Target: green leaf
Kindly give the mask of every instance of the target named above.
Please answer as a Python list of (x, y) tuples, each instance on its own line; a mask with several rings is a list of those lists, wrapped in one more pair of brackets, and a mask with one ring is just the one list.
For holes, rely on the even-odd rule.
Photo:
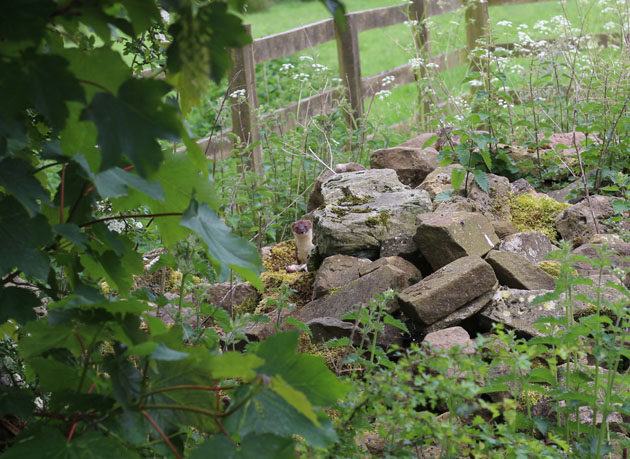
[(325, 6), (328, 10), (333, 16), (335, 20), (340, 26), (344, 31), (346, 26), (345, 19), (345, 8), (343, 3), (338, 0), (320, 0)]
[(5, 288), (0, 287), (0, 325), (9, 319), (13, 319), (20, 324), (25, 324), (29, 321), (36, 319), (36, 315), (34, 309), (42, 304), (38, 297), (31, 291), (24, 288), (11, 287)]
[(488, 192), (489, 185), (486, 172), (482, 170), (476, 169), (473, 172), (474, 177), (476, 182), (479, 186), (484, 192)]
[(207, 358), (207, 367), (211, 372), (213, 378), (221, 380), (228, 379), (240, 379), (247, 382), (253, 380), (256, 376), (256, 369), (264, 365), (264, 360), (255, 355), (245, 354), (237, 352), (230, 352), (220, 355), (214, 355)]
[(161, 20), (160, 13), (155, 1), (151, 0), (125, 0), (124, 4), (136, 35), (138, 35), (146, 31), (152, 24)]
[(452, 168), (451, 177), (451, 184), (453, 188), (453, 190), (457, 191), (461, 187), (463, 183), (467, 173), (464, 169), (455, 167), (457, 168)]
[(26, 209), (31, 217), (35, 216), (38, 212), (40, 207), (38, 200), (49, 205), (50, 203), (48, 196), (38, 180), (34, 176), (34, 170), (32, 166), (26, 162), (16, 158), (6, 158), (0, 162), (0, 185), (13, 195)]
[(116, 198), (127, 195), (130, 187), (139, 191), (156, 200), (164, 201), (164, 192), (159, 182), (155, 181), (149, 181), (135, 174), (116, 167), (113, 167), (94, 176), (94, 182), (101, 197), (106, 198)]
[(90, 50), (80, 50), (76, 48), (63, 48), (58, 51), (69, 63), (69, 70), (75, 74), (76, 78), (80, 80), (85, 91), (88, 102), (92, 99), (93, 95), (104, 89), (112, 93), (116, 93), (120, 87), (129, 77), (129, 67), (123, 60), (119, 53), (111, 49), (104, 47), (100, 47)]
[(41, 39), (44, 33), (46, 25), (56, 5), (52, 0), (3, 0), (0, 4), (0, 41), (6, 40), (13, 41), (30, 40), (36, 43)]
[(139, 174), (143, 177), (151, 176), (158, 170), (164, 155), (156, 138), (178, 141), (181, 127), (175, 108), (162, 102), (162, 98), (172, 88), (167, 83), (157, 80), (131, 78), (120, 87), (117, 96), (102, 92), (95, 94), (89, 106), (82, 112), (81, 120), (92, 120), (98, 129), (98, 143), (102, 152), (101, 171), (119, 164), (123, 155), (127, 156), (136, 167)]
[(35, 407), (34, 402), (35, 395), (30, 390), (17, 388), (0, 387), (0, 418), (2, 418), (8, 414), (26, 419), (33, 413)]
[(49, 258), (41, 248), (52, 243), (52, 232), (45, 217), (39, 214), (32, 218), (27, 213), (24, 207), (11, 197), (6, 197), (0, 201), (0, 277), (5, 275), (14, 268), (21, 270), (28, 276), (40, 279), (46, 279), (48, 275), (50, 264)]
[(272, 377), (276, 375), (281, 375), (286, 383), (305, 394), (310, 402), (318, 406), (330, 406), (340, 399), (349, 391), (350, 387), (339, 380), (325, 365), (321, 357), (297, 353), (298, 330), (275, 335), (262, 342), (256, 350), (256, 354), (265, 360), (265, 364), (259, 368), (258, 372)]
[(65, 224), (58, 224), (54, 225), (53, 230), (55, 233), (60, 235), (66, 238), (70, 242), (82, 249), (86, 249), (86, 244), (90, 242), (88, 236), (81, 232), (80, 226), (73, 224), (67, 223)]
[(46, 392), (54, 392), (62, 390), (68, 387), (69, 382), (79, 380), (79, 373), (77, 368), (70, 367), (63, 363), (51, 358), (36, 357), (29, 360), (29, 364), (33, 367), (39, 379), (39, 387)]
[(277, 375), (272, 377), (268, 387), (279, 395), (289, 404), (317, 426), (320, 426), (317, 416), (313, 409), (312, 405), (303, 393), (296, 390), (291, 386), (285, 382), (281, 375)]
[(104, 362), (104, 369), (109, 374), (111, 383), (113, 387), (113, 394), (116, 399), (125, 409), (135, 404), (139, 395), (143, 378), (134, 365), (129, 359), (122, 357), (120, 348), (116, 346), (114, 355), (106, 355)]
[(85, 268), (87, 273), (95, 280), (104, 277), (111, 286), (121, 293), (125, 294), (129, 292), (134, 283), (133, 275), (139, 275), (143, 273), (144, 267), (141, 255), (133, 249), (135, 244), (124, 237), (123, 242), (125, 249), (121, 254), (117, 253), (113, 250), (107, 250), (101, 254), (86, 255), (81, 256), (81, 263)]
[(619, 214), (628, 210), (630, 210), (630, 201), (628, 200), (619, 200), (617, 199), (612, 202), (613, 209), (615, 214)]
[[(27, 458), (50, 459), (64, 459), (67, 457), (65, 453), (67, 446), (66, 439), (59, 430), (46, 426), (29, 430), (21, 441), (17, 442), (2, 455), (2, 459), (22, 459)], [(46, 445), (45, 449), (41, 445)]]
[(300, 331), (305, 333), (312, 337), (312, 333), (308, 325), (292, 316), (290, 316), (285, 319), (285, 323), (289, 325), (292, 325), (299, 329)]
[(481, 155), (487, 168), (491, 171), (492, 169), (492, 162), (489, 151), (485, 149), (481, 149), (480, 152)]
[(190, 459), (206, 459), (212, 457), (219, 457), (223, 459), (248, 459), (252, 458), (261, 459), (287, 459), (295, 457), (294, 446), (294, 442), (292, 438), (284, 438), (269, 434), (262, 434), (252, 433), (247, 435), (242, 439), (238, 448), (236, 444), (228, 438), (223, 435), (214, 435), (208, 440), (202, 443), (194, 450), (190, 453)]
[(222, 276), (227, 277), (230, 268), (262, 291), (262, 283), (258, 275), (263, 269), (259, 254), (255, 247), (232, 233), (230, 229), (221, 221), (216, 212), (204, 203), (199, 204), (196, 200), (192, 199), (180, 222), (181, 225), (196, 232), (205, 243), (209, 254), (217, 270), (221, 272)]
[(406, 325), (401, 321), (395, 318), (388, 314), (384, 317), (384, 323), (395, 327), (401, 330), (406, 333), (410, 333)]
[(80, 350), (76, 338), (73, 333), (73, 326), (69, 322), (51, 325), (45, 320), (30, 321), (22, 330), (24, 334), (18, 344), (19, 354), (22, 358), (27, 359), (39, 355), (48, 350), (56, 348), (72, 348)]
[(181, 360), (186, 358), (190, 355), (184, 352), (176, 351), (167, 347), (167, 346), (162, 343), (158, 343), (156, 349), (151, 353), (150, 357), (151, 359), (169, 361), (174, 361)]

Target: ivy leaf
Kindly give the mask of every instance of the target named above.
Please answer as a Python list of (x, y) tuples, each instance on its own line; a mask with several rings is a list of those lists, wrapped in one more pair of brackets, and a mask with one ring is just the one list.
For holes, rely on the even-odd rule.
[(489, 185), (487, 175), (485, 171), (479, 169), (475, 169), (473, 172), (474, 176), (476, 182), (479, 186), (484, 192), (488, 192)]
[(34, 217), (39, 211), (40, 206), (38, 200), (50, 205), (49, 198), (39, 181), (33, 176), (34, 170), (32, 166), (26, 162), (16, 158), (6, 158), (0, 162), (0, 185), (13, 195), (26, 209), (30, 217)]
[(120, 87), (117, 96), (102, 92), (95, 94), (90, 104), (82, 113), (81, 120), (92, 120), (98, 129), (98, 143), (102, 152), (101, 171), (119, 164), (123, 154), (127, 156), (135, 166), (140, 176), (145, 177), (152, 175), (158, 170), (163, 158), (163, 152), (156, 138), (178, 141), (181, 125), (175, 108), (162, 102), (162, 97), (172, 88), (167, 83), (157, 80), (131, 78)]
[(457, 191), (461, 187), (466, 176), (466, 170), (457, 167), (452, 169), (451, 176), (451, 184), (454, 190)]
[(208, 253), (213, 263), (222, 276), (227, 277), (230, 269), (240, 275), (262, 291), (262, 283), (258, 275), (263, 269), (259, 254), (255, 247), (240, 238), (231, 232), (230, 228), (223, 223), (214, 210), (204, 203), (199, 204), (196, 200), (192, 199), (180, 222), (181, 225), (196, 232), (201, 239), (205, 242)]
[(50, 260), (41, 247), (52, 243), (52, 232), (45, 217), (39, 214), (32, 218), (29, 217), (24, 207), (11, 197), (6, 197), (0, 201), (0, 277), (5, 275), (14, 268), (21, 270), (28, 276), (40, 279), (47, 279), (50, 264)]
[(33, 308), (41, 305), (41, 302), (38, 298), (32, 291), (23, 288), (11, 287), (6, 288), (0, 288), (0, 325), (10, 318), (21, 324), (25, 324), (29, 321), (36, 319), (36, 315)]

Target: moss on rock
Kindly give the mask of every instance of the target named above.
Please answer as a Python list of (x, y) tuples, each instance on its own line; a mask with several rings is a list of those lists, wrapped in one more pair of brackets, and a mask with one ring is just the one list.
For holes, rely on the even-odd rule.
[(297, 263), (295, 240), (291, 239), (277, 244), (271, 248), (270, 252), (263, 255), (263, 265), (268, 272), (286, 272), (286, 266)]
[(390, 217), (389, 213), (386, 211), (381, 211), (378, 215), (369, 217), (365, 221), (365, 223), (368, 227), (373, 228), (379, 226), (383, 226), (387, 229), (389, 227)]
[(544, 233), (551, 241), (557, 241), (557, 233), (555, 225), (555, 219), (560, 212), (569, 206), (569, 204), (561, 203), (547, 197), (542, 197), (538, 198), (528, 194), (523, 194), (510, 199), (510, 205), (511, 223), (520, 231), (538, 231)]

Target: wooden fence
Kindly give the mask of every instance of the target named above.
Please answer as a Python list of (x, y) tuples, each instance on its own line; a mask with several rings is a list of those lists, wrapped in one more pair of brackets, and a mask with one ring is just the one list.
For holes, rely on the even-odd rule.
[[(347, 121), (354, 124), (363, 113), (363, 99), (372, 97), (379, 89), (384, 77), (395, 76), (394, 87), (416, 82), (416, 72), (409, 63), (365, 78), (361, 76), (359, 48), (359, 32), (386, 27), (409, 21), (419, 24), (414, 39), (418, 55), (430, 56), (427, 61), (436, 64), (441, 72), (469, 62), (468, 56), (477, 45), (477, 40), (485, 35), (489, 19), (488, 6), (541, 2), (546, 0), (443, 0), (415, 0), (411, 3), (345, 14), (344, 30), (331, 18), (284, 32), (253, 40), (252, 44), (231, 51), (232, 59), (230, 92), (245, 90), (245, 99), (231, 101), (232, 121), (232, 132), (238, 136), (245, 147), (258, 143), (248, 151), (250, 168), (262, 176), (262, 148), (260, 144), (259, 121), (255, 116), (258, 103), (255, 68), (257, 64), (284, 57), (336, 39), (340, 75), (342, 86), (322, 92), (279, 109), (269, 115), (282, 121), (276, 124), (288, 129), (314, 116), (329, 113), (334, 109), (336, 100), (346, 96), (351, 108)], [(467, 47), (432, 56), (429, 33), (422, 25), (425, 18), (454, 11), (463, 6), (467, 6), (465, 13)], [(206, 151), (216, 158), (227, 156), (233, 147), (232, 141), (225, 131), (198, 141)], [(419, 103), (427, 106), (419, 94)], [(501, 44), (508, 47), (514, 44)]]

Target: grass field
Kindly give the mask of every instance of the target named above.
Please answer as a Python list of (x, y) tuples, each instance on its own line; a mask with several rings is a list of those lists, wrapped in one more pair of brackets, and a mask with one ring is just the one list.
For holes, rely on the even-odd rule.
[[(573, 0), (565, 3), (564, 8), (560, 2), (545, 2), (495, 7), (490, 7), (490, 22), (496, 42), (514, 41), (518, 39), (517, 25), (524, 24), (528, 26), (527, 31), (533, 39), (548, 37), (550, 32), (541, 27), (533, 28), (537, 23), (558, 16), (566, 16), (576, 28), (584, 21), (584, 33), (602, 32), (605, 19), (598, 11), (597, 5), (594, 1), (586, 3)], [(359, 37), (362, 76), (365, 77), (404, 64), (414, 55), (409, 26), (400, 25), (363, 32)], [(320, 2), (292, 0), (279, 3), (261, 12), (246, 15), (245, 21), (251, 23), (254, 39), (309, 24), (329, 17), (329, 13)], [(431, 49), (432, 55), (465, 46), (464, 11), (458, 11), (453, 13), (432, 17)], [(416, 88), (412, 85), (392, 90), (392, 96), (383, 101), (375, 100), (372, 109), (372, 115), (382, 118), (386, 124), (394, 124), (412, 116), (416, 97)], [(319, 63), (337, 71), (337, 60), (336, 45), (333, 41), (299, 53), (311, 56)], [(400, 4), (393, 0), (346, 0), (346, 11), (356, 11)], [(466, 72), (466, 68), (458, 68), (444, 75), (445, 84), (457, 93)], [(496, 26), (503, 21), (512, 21), (512, 26)]]

